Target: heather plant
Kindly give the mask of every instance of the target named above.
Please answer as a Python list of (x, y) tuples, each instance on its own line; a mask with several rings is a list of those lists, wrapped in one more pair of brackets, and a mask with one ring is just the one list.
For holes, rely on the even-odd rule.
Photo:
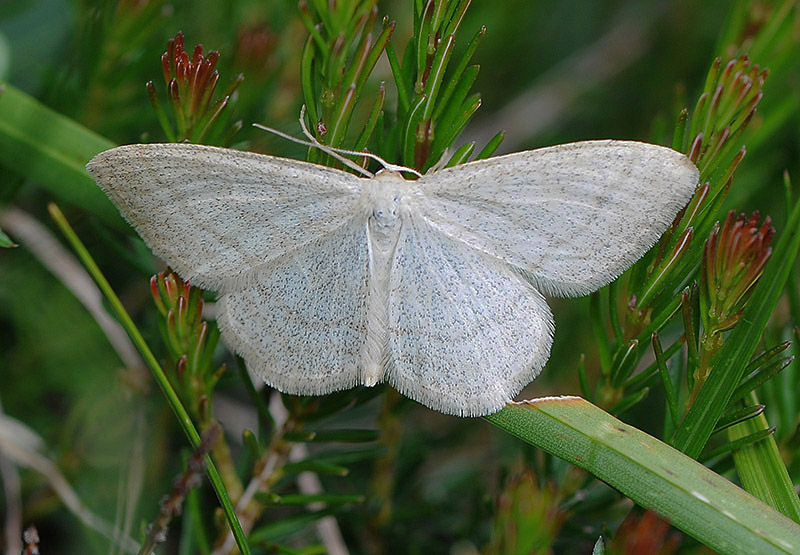
[[(662, 553), (702, 551), (775, 553), (800, 551), (797, 438), (800, 391), (796, 354), (800, 318), (796, 258), (800, 242), (800, 207), (789, 178), (796, 169), (798, 95), (790, 92), (798, 77), (797, 3), (745, 0), (729, 5), (610, 11), (607, 5), (511, 2), (512, 14), (467, 0), (246, 2), (210, 3), (206, 6), (150, 1), (74, 5), (76, 17), (58, 22), (61, 51), (36, 75), (24, 70), (22, 16), (45, 7), (0, 8), (0, 72), (8, 55), (12, 68), (0, 76), (0, 460), (4, 546), (9, 552), (252, 553), (440, 552), (537, 553), (559, 552)], [(689, 156), (701, 173), (697, 190), (657, 244), (623, 276), (587, 298), (556, 303), (556, 342), (548, 365), (519, 401), (481, 420), (434, 414), (383, 385), (314, 397), (294, 397), (267, 388), (220, 341), (214, 317), (214, 291), (203, 291), (156, 261), (84, 170), (90, 157), (119, 143), (183, 141), (259, 151), (349, 169), (322, 149), (302, 147), (250, 127), (257, 122), (300, 136), (300, 106), (311, 139), (323, 145), (372, 154), (423, 172), (534, 146), (606, 136), (664, 144)], [(375, 171), (375, 160), (351, 153), (352, 162)], [(27, 55), (41, 62), (45, 46)], [(500, 117), (503, 102), (516, 118)], [(595, 17), (573, 19), (580, 9)], [(45, 25), (33, 34), (52, 36)]]

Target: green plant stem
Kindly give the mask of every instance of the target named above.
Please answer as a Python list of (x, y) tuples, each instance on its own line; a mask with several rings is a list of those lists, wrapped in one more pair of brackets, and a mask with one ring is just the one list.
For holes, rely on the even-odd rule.
[(723, 344), (723, 337), (720, 332), (705, 333), (705, 329), (700, 340), (700, 345), (698, 357), (698, 362), (693, 374), (693, 383), (692, 390), (686, 403), (687, 410), (694, 403), (702, 387), (705, 383), (711, 371), (711, 361), (713, 356)]
[[(211, 452), (216, 463), (226, 491), (232, 503), (238, 500), (241, 496), (243, 492), (243, 486), (236, 470), (236, 465), (231, 453), (230, 447), (221, 433), (219, 439), (211, 445)], [(211, 418), (201, 424), (204, 433), (209, 429), (215, 426), (221, 426), (215, 419)]]
[[(74, 231), (57, 205), (51, 203), (48, 207), (51, 216), (62, 232), (107, 299), (120, 322), (148, 366), (176, 416), (180, 425), (193, 448), (197, 449), (201, 443), (201, 438), (188, 413), (175, 392), (162, 368), (119, 299), (93, 259)], [(250, 549), (232, 503), (226, 490), (221, 476), (211, 456), (206, 455), (207, 474), (219, 500), (242, 555), (250, 554)]]
[(771, 315), (781, 295), (800, 247), (800, 201), (794, 207), (786, 226), (739, 321), (712, 360), (712, 369), (707, 379), (687, 413), (672, 442), (675, 447), (693, 458), (698, 457), (715, 427), (717, 422), (726, 409), (733, 392), (740, 383), (746, 368)]
[(594, 292), (590, 297), (590, 306), (589, 311), (591, 324), (596, 343), (603, 376), (608, 377), (610, 373), (612, 360), (609, 344), (601, 313), (601, 300), (599, 292)]

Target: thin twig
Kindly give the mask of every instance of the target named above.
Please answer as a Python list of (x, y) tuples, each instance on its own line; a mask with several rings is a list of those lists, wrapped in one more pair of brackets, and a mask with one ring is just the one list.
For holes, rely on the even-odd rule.
[[(273, 392), (269, 404), (269, 411), (275, 424), (275, 433), (267, 451), (266, 459), (260, 472), (249, 482), (237, 504), (236, 510), (244, 529), (250, 530), (258, 513), (252, 511), (252, 502), (256, 493), (267, 490), (273, 484), (276, 477), (276, 471), (282, 467), (287, 458), (292, 461), (300, 460), (309, 456), (305, 444), (295, 443), (287, 454), (282, 436), (290, 425), (288, 412), (282, 403), (280, 393)], [(344, 541), (336, 519), (330, 515), (318, 520), (315, 524), (318, 535), (324, 544), (329, 555), (348, 555), (349, 551)], [(298, 489), (304, 494), (315, 494), (324, 492), (316, 473), (304, 472), (297, 476)], [(229, 532), (223, 543), (214, 551), (214, 555), (228, 554), (233, 547), (233, 539)], [(312, 510), (322, 508), (317, 504), (312, 504), (307, 507)]]
[[(275, 478), (275, 470), (280, 467), (289, 454), (281, 446), (282, 438), (288, 419), (288, 415), (280, 400), (280, 396), (276, 392), (270, 400), (270, 411), (273, 416), (276, 430), (266, 454), (266, 458), (260, 471), (250, 481), (235, 506), (236, 513), (244, 531), (248, 533), (254, 523), (257, 513), (252, 510), (251, 503), (256, 493), (263, 491), (271, 486)], [(234, 538), (229, 531), (223, 542), (213, 551), (212, 555), (224, 555), (230, 553), (234, 545)], [(282, 408), (282, 412), (272, 407), (278, 405)]]
[(157, 544), (166, 541), (168, 528), (172, 520), (181, 514), (183, 509), (183, 504), (190, 491), (201, 483), (204, 473), (206, 459), (212, 445), (220, 439), (222, 432), (221, 428), (218, 424), (211, 427), (204, 432), (202, 442), (187, 461), (185, 471), (174, 480), (171, 492), (163, 497), (159, 503), (160, 511), (154, 522), (150, 524), (146, 537), (140, 549), (139, 555), (149, 555), (153, 553)]

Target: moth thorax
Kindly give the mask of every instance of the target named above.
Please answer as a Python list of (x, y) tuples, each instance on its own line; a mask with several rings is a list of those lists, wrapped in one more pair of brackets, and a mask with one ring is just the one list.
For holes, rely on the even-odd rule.
[(405, 192), (402, 188), (406, 181), (398, 176), (390, 174), (386, 175), (382, 174), (373, 179), (367, 195), (370, 237), (374, 248), (385, 253), (392, 250), (399, 235), (403, 197)]

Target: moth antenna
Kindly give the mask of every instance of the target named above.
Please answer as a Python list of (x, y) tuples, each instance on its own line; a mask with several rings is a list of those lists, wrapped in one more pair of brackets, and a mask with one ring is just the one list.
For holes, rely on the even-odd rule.
[(408, 172), (413, 174), (418, 177), (422, 177), (421, 173), (412, 168), (400, 165), (395, 165), (388, 162), (376, 155), (368, 152), (361, 152), (322, 145), (309, 130), (305, 122), (306, 107), (304, 103), (301, 107), (299, 122), (304, 134), (319, 148), (323, 150), (329, 149), (336, 152), (343, 154), (367, 157), (378, 162), (387, 170), (397, 172)]
[[(313, 142), (302, 140), (273, 128), (256, 123), (253, 126), (276, 135), (287, 140), (312, 148), (317, 148), (325, 152), (355, 171), (359, 172), (366, 177), (370, 178), (374, 177), (374, 174), (352, 161), (336, 153), (333, 148), (322, 144), (315, 140)], [(352, 154), (359, 155), (363, 154), (352, 152)], [(351, 150), (346, 153), (350, 154)]]
[(299, 123), (304, 134), (310, 141), (305, 141), (289, 135), (278, 130), (270, 127), (255, 123), (254, 126), (296, 143), (313, 148), (317, 148), (330, 155), (352, 169), (368, 177), (375, 177), (372, 173), (350, 160), (342, 157), (340, 154), (369, 158), (378, 162), (388, 171), (401, 172), (408, 172), (418, 177), (422, 177), (422, 174), (414, 169), (405, 166), (392, 164), (378, 156), (369, 152), (362, 152), (334, 147), (320, 143), (310, 132), (305, 122), (305, 116), (306, 110), (305, 105), (302, 105)]
[(300, 109), (300, 113), (299, 122), (304, 135), (311, 141), (318, 144), (318, 141), (314, 135), (310, 131), (307, 126), (305, 120), (305, 116), (307, 111), (306, 104), (302, 104)]

